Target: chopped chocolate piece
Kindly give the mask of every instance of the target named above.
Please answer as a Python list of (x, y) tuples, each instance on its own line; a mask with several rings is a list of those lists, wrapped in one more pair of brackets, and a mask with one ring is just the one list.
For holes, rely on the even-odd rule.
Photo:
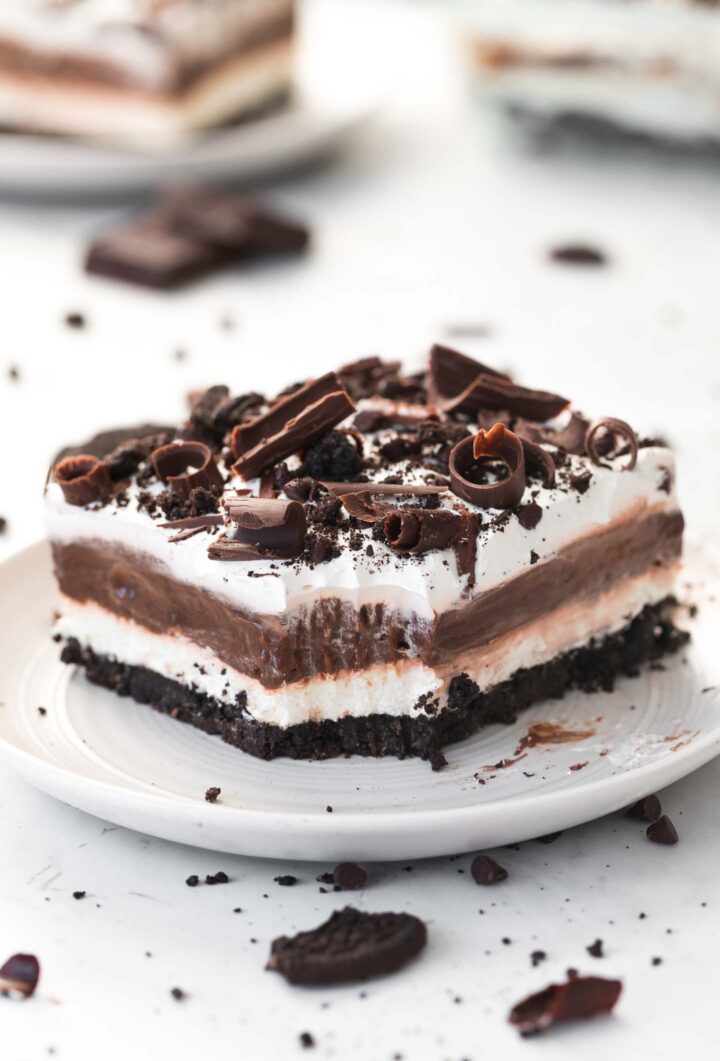
[(519, 1029), (521, 1035), (528, 1036), (542, 1033), (555, 1024), (571, 1020), (586, 1019), (611, 1012), (620, 996), (622, 986), (621, 981), (575, 975), (562, 984), (552, 984), (542, 991), (528, 997), (512, 1008), (508, 1021)]
[(301, 253), (307, 249), (310, 238), (309, 230), (303, 225), (265, 206), (253, 197), (217, 188), (205, 188), (184, 186), (168, 190), (161, 198), (158, 208), (175, 232), (226, 251), (239, 254), (243, 257), (279, 254)]
[(84, 328), (86, 324), (86, 319), (83, 313), (77, 311), (67, 312), (64, 318), (64, 321), (67, 326), (73, 329), (80, 330)]
[(592, 956), (596, 958), (604, 958), (603, 943), (602, 939), (597, 939), (591, 944), (586, 947), (587, 952)]
[(448, 490), (448, 486), (444, 484), (434, 485), (420, 485), (384, 482), (380, 483), (370, 482), (363, 482), (351, 483), (323, 481), (322, 485), (328, 490), (342, 498), (353, 493), (368, 493), (373, 496), (380, 495), (419, 497), (446, 494)]
[(338, 371), (338, 375), (351, 397), (356, 401), (378, 395), (382, 383), (389, 378), (397, 375), (401, 367), (400, 361), (390, 362), (384, 361), (373, 355), (342, 366)]
[(318, 379), (305, 384), (288, 396), (279, 401), (266, 413), (234, 427), (232, 434), (232, 451), (236, 459), (233, 469), (234, 473), (248, 479), (296, 452), (310, 446), (354, 411), (354, 406), (336, 373), (328, 373)]
[(229, 883), (229, 876), (223, 871), (219, 871), (214, 874), (208, 874), (205, 879), (205, 883), (211, 885)]
[(223, 385), (215, 385), (195, 397), (192, 402), (190, 419), (183, 433), (186, 437), (197, 438), (201, 441), (207, 441), (216, 446), (220, 445), (224, 437), (232, 428), (257, 414), (264, 402), (264, 397), (255, 391), (232, 397), (227, 387)]
[(283, 487), (284, 492), (288, 498), (301, 502), (316, 501), (324, 493), (325, 489), (324, 485), (309, 477), (290, 479)]
[(515, 514), (522, 527), (526, 530), (532, 530), (540, 522), (543, 512), (542, 508), (534, 501), (521, 505), (515, 510)]
[(164, 446), (172, 440), (173, 432), (162, 431), (144, 438), (131, 438), (123, 440), (108, 453), (104, 458), (111, 479), (115, 482), (128, 478), (137, 472), (142, 462), (146, 460), (154, 450)]
[[(451, 488), (456, 495), (478, 507), (508, 509), (518, 505), (526, 487), (524, 451), (521, 440), (501, 423), (497, 423), (487, 432), (481, 429), (473, 438), (464, 439), (453, 448), (450, 457), (450, 476)], [(466, 477), (472, 473), (473, 462), (488, 460), (503, 461), (509, 471), (507, 477), (498, 482), (478, 483)]]
[(428, 551), (445, 549), (458, 540), (465, 530), (466, 522), (462, 514), (445, 509), (426, 510), (414, 507), (403, 507), (387, 512), (384, 518), (384, 532), (387, 543), (393, 551), (420, 554)]
[(488, 855), (480, 854), (473, 859), (471, 866), (471, 873), (476, 883), (482, 885), (491, 885), (502, 881), (508, 878), (508, 871)]
[(151, 459), (157, 475), (162, 481), (167, 483), (173, 491), (184, 498), (188, 498), (193, 490), (201, 487), (209, 491), (222, 490), (224, 483), (210, 448), (201, 442), (174, 442), (153, 451)]
[(54, 475), (62, 490), (64, 498), (69, 504), (81, 507), (108, 497), (111, 492), (112, 486), (108, 469), (102, 461), (92, 455), (81, 454), (64, 458), (55, 465)]
[(286, 875), (281, 875), (274, 878), (275, 882), (282, 886), (293, 886), (298, 883), (298, 879), (296, 876), (289, 874), (284, 874)]
[(305, 455), (302, 467), (302, 474), (317, 480), (326, 479), (340, 481), (355, 479), (362, 469), (362, 454), (357, 441), (345, 432), (337, 431), (330, 431), (310, 448)]
[(534, 968), (547, 958), (547, 953), (543, 950), (535, 950), (530, 954), (531, 963)]
[(217, 803), (218, 798), (221, 794), (221, 788), (213, 786), (208, 788), (205, 793), (205, 800), (210, 803)]
[(182, 989), (178, 987), (173, 987), (170, 993), (173, 998), (178, 1001), (183, 1001), (187, 997), (186, 992)]
[(208, 555), (210, 559), (244, 561), (268, 558), (289, 559), (298, 555), (304, 548), (307, 525), (305, 510), (300, 502), (250, 497), (225, 498), (223, 502), (226, 513), (226, 533), (209, 546)]
[(661, 803), (658, 797), (653, 793), (639, 800), (628, 809), (626, 813), (627, 817), (649, 822), (653, 822), (660, 818), (662, 811)]
[(451, 348), (441, 344), (434, 344), (430, 350), (428, 375), (429, 379), (429, 390), (431, 398), (439, 404), (455, 398), (473, 384), (480, 374), (508, 379), (506, 375)]
[(308, 1032), (304, 1032), (300, 1034), (299, 1038), (301, 1046), (306, 1049), (312, 1048), (316, 1045), (314, 1037)]
[(580, 472), (571, 474), (569, 477), (569, 485), (579, 494), (585, 494), (589, 488), (593, 474), (588, 470)]
[(86, 891), (82, 890), (77, 890), (72, 893), (74, 900), (80, 900), (86, 898)]
[(659, 819), (649, 825), (646, 831), (647, 837), (653, 842), (666, 845), (673, 845), (677, 843), (679, 839), (677, 832), (673, 824), (667, 815), (662, 815)]
[(122, 444), (134, 445), (157, 436), (162, 436), (154, 445), (150, 446), (150, 450), (168, 442), (175, 436), (175, 427), (151, 423), (144, 423), (136, 426), (110, 429), (99, 433), (80, 445), (67, 447), (57, 454), (53, 462), (57, 462), (66, 457), (88, 454), (100, 459), (105, 460)]
[(332, 877), (333, 883), (341, 890), (356, 890), (364, 888), (368, 882), (368, 873), (366, 869), (358, 864), (353, 862), (344, 862), (337, 865), (334, 870)]
[(559, 245), (551, 249), (549, 256), (554, 263), (587, 266), (603, 266), (608, 262), (604, 253), (597, 248), (586, 244), (571, 244)]
[(605, 417), (593, 421), (588, 428), (585, 438), (585, 450), (594, 464), (603, 466), (603, 458), (610, 455), (604, 447), (605, 451), (601, 453), (599, 444), (598, 435), (602, 433), (613, 440), (617, 437), (624, 441), (629, 449), (629, 458), (623, 470), (630, 470), (636, 466), (639, 446), (637, 435), (631, 427), (624, 421), (615, 418)]
[(353, 429), (361, 433), (374, 433), (390, 426), (390, 419), (387, 414), (378, 409), (364, 409), (357, 413), (352, 423)]
[(338, 983), (375, 977), (397, 970), (422, 950), (427, 940), (426, 926), (416, 917), (403, 913), (365, 913), (351, 907), (333, 913), (325, 923), (313, 930), (300, 933), (294, 937), (280, 937), (273, 942), (267, 968), (281, 973), (291, 983), (305, 984)]
[(87, 253), (85, 267), (89, 274), (99, 275), (157, 289), (172, 289), (207, 274), (222, 260), (216, 249), (203, 242), (178, 234), (154, 215), (115, 229), (97, 238), (91, 245)]
[(199, 876), (195, 874), (188, 876), (185, 882), (187, 886), (192, 887), (196, 887), (199, 883)]
[(40, 976), (40, 965), (38, 960), (34, 955), (24, 954), (14, 954), (0, 968), (0, 995), (9, 997), (26, 999), (31, 997), (35, 992)]

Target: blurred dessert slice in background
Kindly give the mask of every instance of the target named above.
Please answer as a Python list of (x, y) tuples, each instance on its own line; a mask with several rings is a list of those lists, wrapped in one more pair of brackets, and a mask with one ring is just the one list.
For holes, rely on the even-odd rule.
[(15, 130), (107, 138), (163, 147), (183, 139), (188, 133), (250, 117), (287, 100), (291, 89), (295, 17), (295, 0), (2, 0), (0, 7), (0, 126)]
[(720, 140), (720, 4), (706, 0), (479, 0), (471, 6), (470, 31), (473, 57), (488, 95), (512, 113), (588, 131), (613, 130), (682, 143)]

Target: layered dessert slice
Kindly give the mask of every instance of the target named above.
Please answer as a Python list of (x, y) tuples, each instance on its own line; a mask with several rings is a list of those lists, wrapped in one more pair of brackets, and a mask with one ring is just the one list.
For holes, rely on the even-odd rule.
[(718, 52), (720, 48), (720, 14), (717, 3), (700, 0), (493, 0), (473, 8), (471, 33), (474, 56), (482, 75), (485, 92), (513, 111), (588, 131), (613, 130), (680, 143), (714, 141), (720, 137)]
[(441, 765), (441, 747), (491, 722), (512, 722), (520, 708), (571, 689), (611, 689), (617, 676), (678, 647), (684, 637), (673, 625), (673, 585), (680, 561), (683, 521), (675, 495), (673, 456), (663, 443), (639, 438), (627, 423), (610, 417), (588, 421), (562, 395), (520, 386), (508, 376), (444, 346), (434, 346), (426, 371), (406, 376), (398, 364), (371, 357), (291, 388), (271, 401), (256, 393), (234, 396), (222, 385), (195, 396), (189, 419), (177, 427), (151, 425), (101, 435), (57, 460), (46, 490), (47, 525), (63, 604), (56, 628), (64, 661), (85, 668), (88, 679), (201, 728), (257, 756), (326, 757), (343, 754), (421, 756)]
[(63, 134), (142, 141), (143, 145), (160, 146), (183, 137), (187, 132), (236, 120), (287, 98), (291, 85), (294, 32), (294, 0), (118, 0), (7, 0), (0, 7), (0, 125), (10, 128)]

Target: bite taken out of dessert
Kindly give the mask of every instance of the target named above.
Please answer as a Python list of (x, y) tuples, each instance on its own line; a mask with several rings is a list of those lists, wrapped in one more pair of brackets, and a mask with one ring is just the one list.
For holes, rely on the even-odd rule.
[(408, 376), (399, 363), (367, 358), (292, 387), (272, 398), (216, 386), (194, 397), (189, 418), (178, 426), (148, 425), (109, 431), (61, 455), (54, 465), (45, 493), (47, 525), (63, 605), (54, 630), (65, 662), (84, 668), (88, 680), (158, 709), (260, 757), (419, 756), (441, 767), (444, 747), (491, 723), (510, 723), (525, 706), (570, 690), (610, 690), (617, 677), (678, 648), (687, 638), (674, 624), (674, 584), (680, 563), (683, 525), (675, 493), (673, 456), (664, 443), (638, 437), (628, 424), (615, 418), (585, 419), (564, 396), (524, 386), (448, 347), (435, 345), (425, 370)]

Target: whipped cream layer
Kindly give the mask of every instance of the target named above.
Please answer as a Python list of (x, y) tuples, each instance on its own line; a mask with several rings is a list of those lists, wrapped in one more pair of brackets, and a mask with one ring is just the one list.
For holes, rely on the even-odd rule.
[[(433, 551), (411, 557), (398, 556), (383, 542), (374, 540), (370, 528), (361, 532), (374, 551), (372, 556), (339, 540), (340, 556), (312, 567), (295, 561), (223, 562), (207, 558), (209, 535), (201, 534), (169, 544), (173, 531), (161, 528), (137, 503), (137, 490), (128, 491), (128, 503), (122, 507), (112, 503), (98, 509), (86, 509), (66, 504), (58, 484), (50, 483), (45, 494), (46, 522), (49, 540), (61, 545), (82, 542), (106, 542), (152, 558), (168, 576), (218, 596), (241, 611), (273, 615), (291, 612), (327, 597), (337, 597), (358, 607), (379, 602), (399, 612), (410, 612), (429, 622), (439, 614), (508, 581), (526, 570), (534, 553), (537, 562), (550, 561), (567, 545), (622, 520), (677, 511), (673, 455), (666, 447), (650, 446), (640, 449), (634, 470), (621, 471), (627, 458), (620, 456), (603, 468), (593, 465), (584, 457), (569, 456), (570, 468), (580, 474), (591, 468), (592, 475), (585, 492), (536, 485), (527, 488), (524, 501), (535, 500), (542, 510), (542, 518), (533, 529), (525, 529), (514, 515), (495, 524), (487, 520), (503, 515), (500, 511), (475, 509), (486, 521), (478, 539), (474, 586), (468, 590), (468, 576), (459, 573), (454, 549)], [(243, 485), (237, 480), (228, 489)], [(391, 474), (391, 465), (382, 474)]]
[(464, 672), (484, 691), (508, 679), (520, 669), (533, 667), (625, 627), (647, 605), (660, 602), (672, 592), (675, 569), (658, 569), (641, 578), (628, 579), (590, 601), (576, 601), (546, 614), (533, 624), (525, 624), (505, 636), (440, 668), (415, 659), (318, 677), (272, 689), (224, 664), (212, 653), (180, 635), (155, 634), (128, 619), (121, 618), (96, 605), (64, 600), (62, 616), (54, 629), (64, 638), (74, 638), (100, 656), (109, 656), (131, 666), (145, 668), (231, 706), (244, 694), (247, 712), (255, 721), (285, 728), (302, 723), (384, 714), (396, 717), (433, 714), (446, 706), (448, 685), (454, 675)]

